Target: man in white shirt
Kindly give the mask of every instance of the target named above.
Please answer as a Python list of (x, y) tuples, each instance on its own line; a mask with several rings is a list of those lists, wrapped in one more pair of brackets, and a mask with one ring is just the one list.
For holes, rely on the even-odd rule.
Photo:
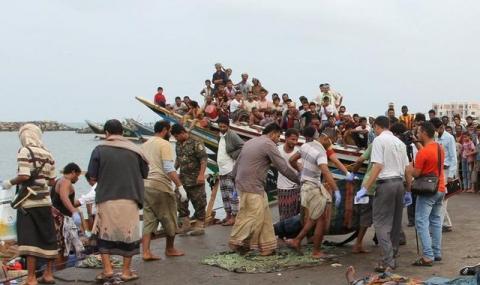
[[(401, 230), (403, 207), (412, 204), (411, 192), (409, 192), (411, 180), (411, 169), (407, 154), (406, 148), (404, 143), (389, 131), (390, 120), (384, 116), (380, 116), (375, 119), (374, 125), (374, 129), (377, 136), (373, 142), (371, 158), (372, 167), (371, 174), (368, 180), (363, 183), (362, 187), (356, 195), (356, 199), (365, 196), (372, 185), (376, 182), (377, 186), (375, 196), (373, 202), (373, 222), (380, 247), (382, 251), (382, 260), (375, 269), (378, 272), (384, 272), (387, 270), (393, 270), (396, 266), (395, 257), (398, 252), (399, 242), (399, 238)], [(405, 192), (404, 179), (407, 187), (407, 192)]]
[(338, 92), (330, 89), (330, 87), (329, 83), (322, 83), (324, 84), (320, 84), (319, 89), (320, 87), (320, 95), (316, 97), (317, 104), (321, 105), (321, 101), (322, 102), (324, 97), (328, 97), (330, 98), (330, 102), (337, 110), (341, 105), (343, 100), (343, 96)]
[[(279, 213), (280, 221), (285, 220), (294, 216), (300, 213), (300, 186), (294, 182), (293, 182), (280, 173), (279, 172), (277, 180), (278, 204)], [(298, 130), (292, 128), (286, 130), (285, 135), (285, 143), (278, 146), (280, 153), (285, 159), (287, 163), (292, 155), (298, 152), (298, 147), (296, 146), (298, 142), (299, 135), (300, 135)], [(290, 168), (296, 172), (293, 168), (289, 165)]]
[(235, 160), (238, 156), (243, 146), (243, 141), (236, 133), (229, 130), (229, 119), (225, 117), (220, 117), (217, 122), (220, 130), (220, 136), (217, 157), (217, 163), (219, 168), (220, 188), (225, 211), (226, 213), (226, 217), (222, 222), (222, 226), (231, 226), (235, 224), (235, 219), (238, 212), (238, 208), (239, 204), (238, 195), (235, 189), (234, 178), (231, 173), (235, 164)]
[(335, 116), (337, 115), (337, 111), (335, 107), (331, 104), (331, 100), (330, 97), (326, 96), (323, 99), (322, 103), (319, 108), (319, 114), (322, 124), (322, 129), (328, 125), (328, 120), (329, 116), (333, 115)]
[(367, 148), (368, 146), (368, 134), (370, 131), (370, 126), (368, 126), (368, 122), (366, 117), (362, 117), (358, 120), (360, 125), (350, 132), (353, 134), (353, 137), (357, 146), (363, 148)]

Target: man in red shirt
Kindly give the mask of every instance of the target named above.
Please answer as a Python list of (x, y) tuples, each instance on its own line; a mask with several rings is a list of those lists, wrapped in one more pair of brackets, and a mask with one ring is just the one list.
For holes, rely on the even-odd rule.
[(155, 104), (165, 108), (166, 106), (166, 98), (163, 94), (163, 89), (162, 87), (158, 87), (157, 90), (157, 92), (154, 97), (154, 102)]
[(442, 146), (434, 141), (435, 127), (429, 122), (421, 122), (417, 132), (418, 140), (422, 143), (417, 145), (419, 150), (416, 156), (414, 167), (413, 176), (417, 178), (427, 174), (435, 174), (439, 179), (438, 192), (433, 195), (417, 195), (415, 217), (415, 224), (422, 247), (422, 256), (412, 264), (416, 266), (432, 266), (434, 261), (441, 261), (442, 221), (442, 204), (446, 190), (443, 165), (444, 165), (445, 154)]

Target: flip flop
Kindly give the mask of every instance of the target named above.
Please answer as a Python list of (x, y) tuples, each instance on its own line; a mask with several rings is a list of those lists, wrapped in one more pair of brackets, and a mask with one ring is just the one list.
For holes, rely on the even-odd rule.
[(45, 278), (43, 277), (41, 277), (37, 279), (38, 284), (54, 284), (56, 283), (55, 280), (45, 280)]
[(416, 260), (412, 263), (413, 266), (417, 266), (430, 267), (433, 265), (433, 261), (427, 261), (423, 258), (420, 258)]
[(479, 270), (480, 272), (480, 265), (475, 265), (477, 266), (467, 266), (461, 269), (460, 271), (460, 275), (466, 276), (467, 275), (475, 275)]
[(143, 261), (148, 262), (157, 261), (161, 260), (161, 257), (153, 256), (152, 256), (148, 258), (143, 258), (142, 257)]
[(96, 275), (95, 280), (98, 282), (103, 282), (108, 280), (112, 278), (113, 278), (114, 274), (113, 273), (111, 274), (106, 275), (104, 272), (99, 273), (101, 274)]
[(123, 282), (127, 282), (139, 279), (139, 276), (137, 274), (133, 273), (132, 274), (132, 275), (127, 277), (125, 276), (121, 276), (120, 278)]

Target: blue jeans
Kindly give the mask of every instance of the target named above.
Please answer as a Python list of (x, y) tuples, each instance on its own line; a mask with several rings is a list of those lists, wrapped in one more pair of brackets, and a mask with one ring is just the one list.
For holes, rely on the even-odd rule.
[(462, 173), (463, 185), (463, 189), (469, 189), (471, 185), (470, 184), (470, 174), (468, 160), (464, 158), (462, 158)]
[(432, 260), (436, 257), (441, 257), (442, 225), (442, 204), (445, 193), (441, 192), (437, 192), (435, 195), (429, 196), (417, 196), (415, 218), (415, 224), (420, 241), (421, 241), (423, 253), (423, 257)]

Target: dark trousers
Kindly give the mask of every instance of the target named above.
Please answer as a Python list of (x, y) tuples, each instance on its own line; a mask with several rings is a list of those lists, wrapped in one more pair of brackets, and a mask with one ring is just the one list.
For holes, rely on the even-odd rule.
[(202, 185), (190, 186), (183, 186), (187, 194), (188, 200), (182, 203), (179, 198), (177, 201), (179, 214), (179, 218), (189, 217), (190, 213), (189, 208), (189, 201), (191, 201), (194, 208), (195, 209), (194, 218), (201, 221), (205, 220), (207, 203), (206, 198), (205, 186), (203, 183)]
[(412, 194), (413, 203), (409, 206), (407, 207), (408, 223), (411, 225), (415, 225), (415, 217), (416, 199), (416, 195)]
[(388, 266), (392, 268), (396, 267), (394, 256), (394, 253), (398, 251), (401, 228), (405, 188), (402, 179), (392, 179), (377, 184), (376, 192), (373, 203), (373, 223), (382, 253), (382, 261), (384, 266)]

